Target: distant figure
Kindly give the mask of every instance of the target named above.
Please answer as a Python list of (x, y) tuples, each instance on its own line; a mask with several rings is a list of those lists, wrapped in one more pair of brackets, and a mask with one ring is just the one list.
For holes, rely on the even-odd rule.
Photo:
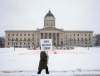
[(41, 51), (40, 56), (40, 58), (38, 70), (38, 74), (41, 74), (41, 72), (44, 68), (45, 70), (47, 75), (48, 74), (49, 74), (48, 68), (47, 63), (48, 65), (48, 56), (45, 51)]

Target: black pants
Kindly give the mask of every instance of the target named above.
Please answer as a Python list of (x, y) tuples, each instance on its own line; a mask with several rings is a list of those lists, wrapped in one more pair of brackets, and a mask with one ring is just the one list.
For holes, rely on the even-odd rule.
[[(48, 67), (45, 68), (46, 74), (49, 74)], [(41, 71), (44, 69), (38, 69), (38, 74), (41, 74)]]

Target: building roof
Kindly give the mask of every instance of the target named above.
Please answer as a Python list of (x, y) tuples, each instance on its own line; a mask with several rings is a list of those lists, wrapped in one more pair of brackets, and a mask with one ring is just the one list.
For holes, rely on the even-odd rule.
[(51, 16), (53, 17), (55, 16), (51, 13), (50, 9), (47, 14), (46, 13), (45, 17)]
[(56, 31), (69, 32), (84, 32), (93, 33), (93, 31), (85, 30), (65, 30), (54, 27), (46, 27), (48, 28), (43, 28), (35, 30), (7, 30), (4, 32), (32, 32), (45, 31), (51, 31), (55, 30)]
[(7, 30), (4, 32), (33, 32), (34, 31), (35, 32), (37, 30)]
[(59, 31), (63, 31), (63, 29), (59, 29), (55, 27), (46, 27), (48, 28), (36, 29), (39, 31), (44, 31), (42, 30), (47, 31), (53, 31), (54, 30)]
[(63, 30), (66, 32), (87, 32), (85, 33), (89, 32), (87, 33), (93, 33), (93, 31), (85, 30)]

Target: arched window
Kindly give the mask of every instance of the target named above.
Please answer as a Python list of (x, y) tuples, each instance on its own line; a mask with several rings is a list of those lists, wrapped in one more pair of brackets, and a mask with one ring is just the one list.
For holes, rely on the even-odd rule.
[(16, 38), (16, 41), (18, 41), (18, 38)]
[(15, 35), (18, 36), (18, 34)]
[(28, 38), (28, 41), (30, 41), (30, 38)]
[(30, 34), (27, 35), (30, 36)]
[(24, 41), (26, 41), (26, 38), (24, 38)]
[(19, 35), (22, 36), (22, 34)]
[(26, 34), (23, 35), (26, 36)]
[(14, 41), (13, 37), (12, 40), (13, 41)]
[(79, 34), (76, 35), (79, 36)]

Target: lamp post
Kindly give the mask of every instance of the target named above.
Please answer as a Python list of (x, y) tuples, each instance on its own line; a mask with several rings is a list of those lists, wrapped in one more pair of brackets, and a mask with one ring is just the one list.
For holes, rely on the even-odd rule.
[(14, 52), (15, 50), (15, 40), (14, 42)]
[(15, 40), (12, 40), (13, 45), (14, 49), (15, 52)]

